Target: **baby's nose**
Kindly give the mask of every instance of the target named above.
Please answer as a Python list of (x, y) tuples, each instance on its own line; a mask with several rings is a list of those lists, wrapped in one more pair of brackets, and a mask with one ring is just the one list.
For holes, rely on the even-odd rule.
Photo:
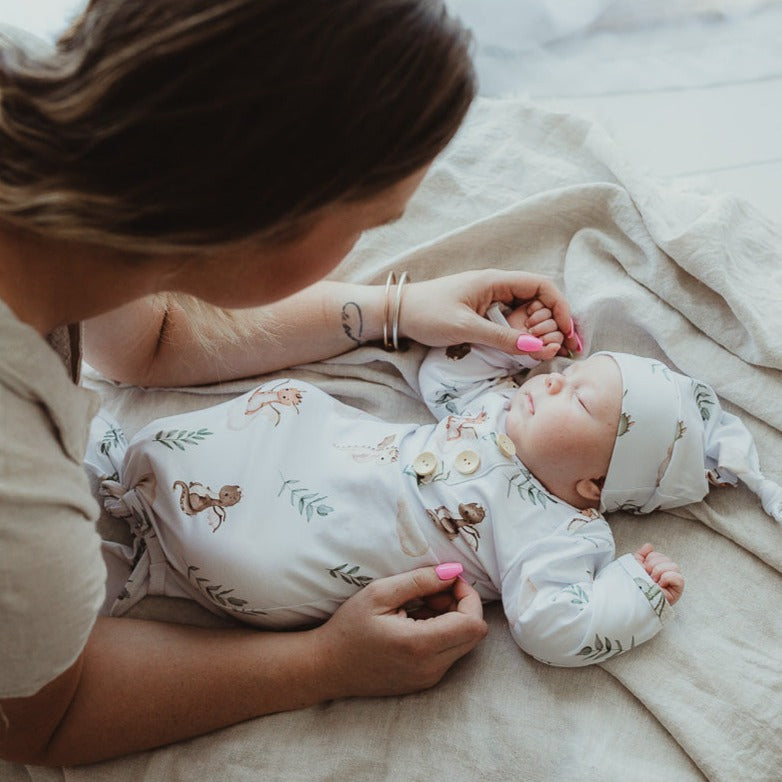
[(546, 378), (545, 385), (547, 393), (554, 395), (560, 392), (565, 382), (563, 374), (552, 372)]

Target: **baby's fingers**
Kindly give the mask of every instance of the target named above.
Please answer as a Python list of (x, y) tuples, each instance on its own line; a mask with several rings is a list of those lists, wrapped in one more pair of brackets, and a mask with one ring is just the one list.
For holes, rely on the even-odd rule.
[(645, 543), (640, 549), (635, 552), (635, 558), (639, 563), (643, 564), (647, 556), (654, 551), (654, 546), (650, 543)]
[(658, 583), (670, 605), (674, 605), (682, 595), (684, 590), (684, 578), (678, 570), (678, 565), (676, 570), (669, 570), (661, 574), (659, 578)]
[(534, 354), (533, 357), (541, 361), (549, 361), (558, 355), (560, 348), (559, 343), (554, 342), (544, 346), (542, 350)]
[(542, 338), (547, 336), (561, 344), (565, 341), (565, 336), (558, 328), (556, 323), (553, 318), (549, 318), (531, 326), (530, 320), (527, 321), (526, 326), (527, 330), (535, 336)]
[(674, 572), (680, 572), (679, 566), (664, 555), (659, 555), (659, 558), (653, 557), (647, 559), (647, 571), (654, 581), (659, 582), (662, 576), (667, 573)]
[[(552, 311), (536, 300), (525, 306), (526, 316), (526, 323), (529, 328), (533, 327), (547, 320), (554, 320)], [(558, 329), (555, 320), (554, 322), (554, 329)]]

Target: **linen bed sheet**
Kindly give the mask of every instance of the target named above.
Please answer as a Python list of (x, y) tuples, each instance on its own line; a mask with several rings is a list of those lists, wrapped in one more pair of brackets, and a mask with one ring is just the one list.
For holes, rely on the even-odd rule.
[[(7, 767), (10, 779), (159, 782), (194, 778), (208, 780), (503, 780), (779, 780), (782, 766), (782, 527), (766, 515), (753, 495), (739, 488), (714, 490), (707, 501), (687, 509), (641, 517), (613, 514), (618, 555), (651, 540), (680, 563), (688, 584), (672, 620), (655, 639), (628, 653), (587, 669), (553, 669), (526, 657), (513, 643), (499, 605), (486, 606), (490, 636), (430, 691), (405, 697), (347, 699), (254, 720), (197, 739), (95, 765), (69, 769)], [(600, 349), (634, 351), (657, 357), (713, 385), (728, 409), (740, 415), (754, 433), (767, 477), (782, 482), (782, 355), (777, 336), (782, 330), (782, 233), (777, 225), (736, 196), (703, 196), (659, 186), (637, 170), (600, 126), (571, 114), (551, 111), (523, 100), (481, 98), (454, 142), (434, 165), (402, 222), (367, 235), (334, 273), (335, 278), (382, 284), (389, 269), (408, 269), (413, 279), (430, 278), (464, 269), (490, 267), (533, 270), (551, 275), (565, 288), (589, 351)], [(369, 345), (339, 358), (267, 376), (291, 376), (316, 383), (347, 402), (394, 420), (430, 420), (416, 393), (416, 371), (424, 350), (416, 345), (394, 354)], [(88, 378), (130, 434), (154, 417), (213, 404), (252, 387), (258, 379), (187, 390), (132, 389), (111, 384), (88, 370)], [(218, 621), (187, 601), (146, 598), (134, 615), (206, 623)], [(106, 537), (121, 538), (125, 531), (108, 518), (102, 520)]]

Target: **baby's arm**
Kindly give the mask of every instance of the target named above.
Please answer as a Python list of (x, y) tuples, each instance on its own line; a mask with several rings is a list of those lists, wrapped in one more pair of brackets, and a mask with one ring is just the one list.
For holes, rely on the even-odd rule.
[(552, 311), (536, 298), (512, 310), (495, 302), (485, 316), (496, 323), (507, 325), (540, 339), (545, 345), (540, 351), (519, 347), (523, 352), (513, 355), (478, 344), (469, 344), (431, 349), (422, 364), (419, 374), (419, 385), (422, 398), (434, 415), (439, 419), (451, 414), (459, 414), (475, 405), (483, 394), (512, 383), (512, 377), (522, 371), (536, 366), (542, 361), (552, 359), (561, 351), (564, 338), (553, 317)]
[(634, 554), (635, 558), (644, 568), (647, 573), (661, 589), (668, 603), (672, 606), (678, 601), (684, 590), (684, 579), (681, 574), (679, 566), (663, 553), (655, 551), (652, 543), (646, 543)]
[(506, 568), (502, 583), (502, 599), (512, 634), (522, 649), (541, 661), (558, 666), (582, 666), (600, 662), (612, 656), (629, 650), (651, 638), (660, 630), (670, 611), (663, 589), (631, 553), (615, 559), (613, 537), (606, 521), (601, 516), (590, 521), (577, 517), (552, 533), (527, 546)]

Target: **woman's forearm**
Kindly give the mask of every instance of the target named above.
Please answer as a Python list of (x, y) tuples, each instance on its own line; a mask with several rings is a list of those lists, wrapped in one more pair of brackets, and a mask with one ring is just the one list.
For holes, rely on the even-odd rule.
[(85, 322), (85, 357), (90, 364), (112, 379), (144, 386), (181, 386), (203, 384), (256, 375), (341, 354), (361, 344), (382, 337), (384, 286), (370, 286), (324, 281), (316, 284), (288, 298), (260, 308), (233, 311), (219, 320), (208, 306), (195, 310), (180, 306), (176, 298), (161, 296), (136, 301)]
[[(265, 632), (249, 629), (210, 629), (130, 619), (98, 618), (86, 648), (75, 665), (32, 697), (0, 702), (0, 757), (40, 765), (73, 765), (93, 762), (186, 739), (257, 716), (304, 707), (337, 697), (396, 695), (427, 689), (437, 683), (454, 662), (474, 648), (487, 635), (479, 594), (464, 581), (451, 577), (444, 580), (432, 566), (371, 582), (341, 605), (327, 622), (312, 630), (293, 632)], [(444, 612), (420, 622), (410, 617), (399, 607), (428, 596), (442, 597), (451, 595)]]
[[(480, 596), (469, 584), (453, 576), (443, 579), (432, 566), (373, 581), (343, 603), (326, 623), (312, 630), (293, 632), (263, 632), (247, 629), (210, 629), (130, 619), (99, 618), (84, 651), (74, 665), (31, 697), (0, 701), (0, 758), (39, 765), (73, 765), (94, 762), (196, 736), (257, 716), (304, 707), (337, 697), (399, 695), (433, 687), (454, 662), (472, 650), (487, 634)], [(441, 613), (420, 622), (410, 617), (399, 607), (429, 597), (439, 598)], [(445, 595), (449, 595), (447, 607), (441, 604)]]
[[(87, 360), (107, 377), (141, 386), (185, 386), (252, 376), (341, 354), (360, 344), (382, 338), (385, 318), (385, 285), (361, 285), (324, 280), (288, 298), (262, 308), (233, 311), (233, 321), (206, 316), (192, 313), (171, 297), (161, 296), (139, 300), (87, 321), (85, 344)], [(573, 329), (568, 304), (549, 278), (522, 272), (480, 269), (406, 285), (398, 318), (398, 334), (429, 346), (439, 347), (473, 341), (516, 355), (518, 330), (490, 322), (484, 316), (493, 301), (537, 300), (552, 312), (558, 329), (565, 335)], [(565, 338), (564, 349), (580, 350), (576, 336)], [(391, 295), (396, 303), (396, 288), (391, 288)], [(195, 320), (202, 323), (200, 330), (193, 327)]]
[[(321, 667), (314, 636), (310, 632), (264, 633), (246, 629), (216, 630), (148, 621), (103, 618), (98, 620), (83, 655), (80, 675), (70, 701), (63, 706), (64, 693), (59, 693), (59, 701), (40, 711), (63, 712), (63, 716), (50, 736), (39, 737), (37, 745), (27, 736), (28, 745), (8, 754), (20, 761), (42, 765), (74, 765), (94, 762), (192, 737), (260, 715), (304, 707), (331, 697), (329, 677)], [(12, 707), (5, 710), (11, 727), (15, 726), (17, 719)]]

